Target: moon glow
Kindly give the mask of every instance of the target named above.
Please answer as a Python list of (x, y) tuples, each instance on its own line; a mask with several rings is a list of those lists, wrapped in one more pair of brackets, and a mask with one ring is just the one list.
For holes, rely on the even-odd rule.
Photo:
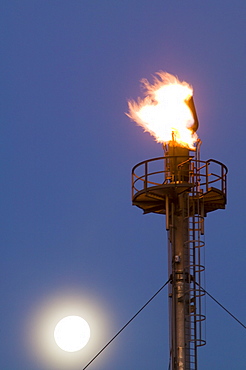
[(78, 316), (67, 316), (59, 321), (55, 328), (54, 333), (54, 338), (57, 345), (63, 350), (67, 352), (75, 352), (81, 350), (88, 342), (90, 338), (90, 328), (88, 324), (82, 317)]

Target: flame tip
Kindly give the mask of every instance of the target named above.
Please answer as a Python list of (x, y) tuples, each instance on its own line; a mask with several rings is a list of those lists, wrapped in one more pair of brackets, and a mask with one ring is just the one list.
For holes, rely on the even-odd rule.
[(195, 118), (187, 103), (193, 95), (193, 89), (186, 81), (180, 82), (178, 77), (166, 72), (160, 71), (153, 76), (153, 85), (145, 77), (141, 81), (145, 97), (142, 99), (138, 97), (137, 101), (129, 100), (128, 105), (129, 110), (128, 117), (144, 129), (144, 132), (148, 132), (155, 137), (155, 141), (166, 144), (172, 140), (172, 132), (175, 132), (175, 141), (181, 145), (193, 149), (198, 137), (192, 128), (194, 124)]

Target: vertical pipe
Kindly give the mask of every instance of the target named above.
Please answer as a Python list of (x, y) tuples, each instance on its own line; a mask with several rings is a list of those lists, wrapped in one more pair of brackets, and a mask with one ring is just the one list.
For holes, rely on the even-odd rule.
[(190, 370), (190, 355), (189, 351), (190, 333), (190, 324), (187, 320), (189, 312), (189, 286), (187, 266), (189, 265), (189, 248), (187, 243), (189, 230), (188, 219), (185, 215), (187, 211), (188, 194), (184, 193), (179, 196), (178, 204), (172, 203), (172, 222), (170, 222), (169, 241), (169, 263), (172, 279), (172, 285), (170, 294), (171, 302), (170, 312), (171, 316), (170, 325), (170, 341), (172, 357), (172, 370)]
[[(190, 323), (186, 321), (189, 313), (189, 286), (187, 266), (189, 266), (189, 246), (187, 242), (189, 239), (189, 222), (188, 213), (189, 215), (188, 204), (189, 192), (176, 192), (174, 197), (169, 200), (169, 210), (170, 204), (172, 212), (167, 214), (167, 222), (170, 230), (168, 234), (169, 240), (169, 263), (172, 279), (172, 285), (170, 295), (171, 301), (170, 314), (171, 312), (170, 327), (170, 342), (172, 358), (172, 370), (190, 370), (190, 355), (189, 351), (190, 335)], [(171, 177), (171, 183), (176, 184), (185, 183), (189, 182), (189, 164), (187, 161), (189, 158), (189, 149), (177, 146), (172, 143), (165, 154), (167, 159), (166, 161)]]
[(167, 194), (166, 196), (165, 202), (166, 216), (166, 230), (168, 231), (170, 226), (169, 225), (169, 220), (170, 222), (169, 217), (169, 198)]
[(147, 184), (148, 180), (148, 163), (149, 162), (145, 161), (145, 172), (144, 185), (144, 189), (147, 193), (147, 188), (148, 188)]
[(207, 160), (206, 165), (206, 193), (208, 190), (208, 169), (209, 163)]

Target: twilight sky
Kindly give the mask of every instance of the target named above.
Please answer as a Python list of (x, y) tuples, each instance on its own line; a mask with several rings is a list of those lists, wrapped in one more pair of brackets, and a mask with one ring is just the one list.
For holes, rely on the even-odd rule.
[[(167, 246), (164, 215), (144, 215), (131, 205), (131, 168), (140, 161), (162, 155), (162, 147), (125, 115), (128, 100), (142, 95), (139, 81), (144, 77), (152, 81), (152, 75), (159, 70), (167, 71), (190, 83), (194, 89), (194, 97), (200, 124), (198, 134), (202, 141), (201, 159), (213, 158), (222, 162), (229, 168), (227, 209), (209, 214), (205, 221), (206, 289), (246, 324), (245, 261), (245, 187), (246, 179), (245, 162), (246, 114), (245, 93), (246, 85), (245, 62), (246, 53), (245, 34), (246, 1), (152, 0), (49, 0), (2, 0), (0, 5), (1, 89), (0, 108), (1, 194), (1, 242), (0, 277), (1, 295), (0, 368), (6, 370), (80, 370), (167, 280)], [(169, 358), (167, 289), (165, 289), (87, 369), (94, 370), (168, 369)], [(245, 330), (207, 297), (206, 302), (206, 346), (199, 350), (199, 370), (216, 369), (245, 369)], [(87, 348), (75, 354), (65, 354), (54, 345), (52, 334), (54, 323), (66, 314), (79, 314), (88, 320), (93, 332)]]

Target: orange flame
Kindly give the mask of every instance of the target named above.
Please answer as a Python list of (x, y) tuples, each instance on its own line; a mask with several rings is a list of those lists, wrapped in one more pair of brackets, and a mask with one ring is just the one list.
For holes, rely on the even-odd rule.
[(128, 116), (145, 130), (155, 137), (156, 141), (165, 144), (171, 141), (176, 141), (179, 145), (194, 149), (194, 144), (198, 138), (195, 132), (193, 132), (192, 127), (194, 123), (194, 118), (192, 112), (186, 103), (193, 95), (193, 89), (188, 83), (179, 81), (175, 76), (161, 71), (161, 72), (155, 74), (160, 78), (155, 77), (152, 86), (145, 78), (141, 81), (146, 92), (145, 93), (146, 97), (142, 99), (139, 98), (137, 102), (133, 101), (128, 102), (129, 111)]

